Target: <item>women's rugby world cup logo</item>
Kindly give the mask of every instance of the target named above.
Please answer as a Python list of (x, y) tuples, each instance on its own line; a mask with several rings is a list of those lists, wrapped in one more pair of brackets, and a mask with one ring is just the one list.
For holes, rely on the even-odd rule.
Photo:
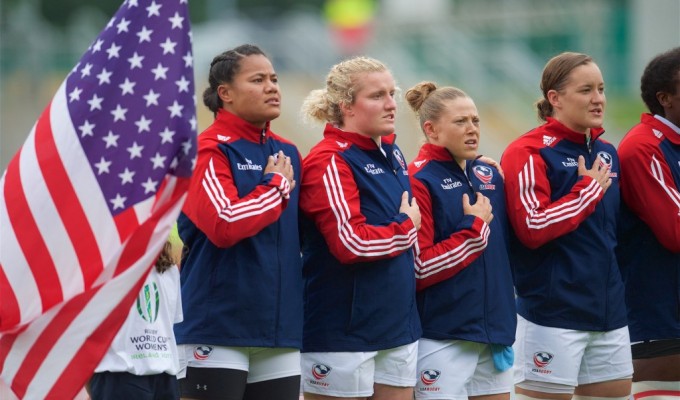
[(154, 281), (149, 284), (145, 284), (138, 296), (136, 302), (136, 308), (141, 318), (150, 323), (154, 323), (158, 316), (160, 298), (158, 287)]

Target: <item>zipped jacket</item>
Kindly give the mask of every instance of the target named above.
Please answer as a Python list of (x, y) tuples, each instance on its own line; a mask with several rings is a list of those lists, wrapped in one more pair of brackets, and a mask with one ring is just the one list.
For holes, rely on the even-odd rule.
[[(505, 174), (506, 202), (512, 229), (511, 259), (517, 295), (517, 310), (522, 317), (539, 325), (577, 330), (608, 331), (627, 325), (623, 283), (615, 255), (616, 235), (620, 204), (619, 181), (619, 161), (614, 146), (601, 139), (603, 129), (591, 129), (591, 137), (571, 130), (555, 119), (549, 117), (546, 123), (521, 136), (508, 146), (502, 157), (501, 164)], [(591, 177), (578, 175), (578, 156), (584, 156), (587, 169), (591, 167), (599, 155), (602, 167), (610, 168), (612, 183), (606, 192), (598, 182)]]
[(371, 138), (326, 125), (323, 140), (313, 148), (303, 162), (305, 173), (302, 182), (300, 204), (305, 220), (303, 224), (303, 270), (305, 293), (303, 352), (373, 351), (392, 348), (416, 341), (422, 335), (415, 300), (414, 256), (412, 247), (416, 241), (416, 228), (409, 217), (399, 211), (403, 192), (410, 192), (407, 167), (400, 149), (394, 143), (394, 134), (381, 138), (380, 148)]
[(181, 267), (182, 302), (184, 306), (184, 321), (175, 327), (178, 344), (209, 344), (226, 346), (279, 347), (300, 348), (302, 332), (302, 285), (300, 247), (298, 233), (298, 209), (299, 189), (291, 190), (283, 174), (263, 172), (269, 156), (276, 155), (281, 150), (290, 157), (297, 182), (301, 181), (301, 158), (294, 144), (274, 134), (268, 127), (258, 128), (224, 110), (219, 110), (215, 122), (198, 137), (198, 157), (188, 196), (178, 221), (178, 230), (185, 247)]
[(626, 300), (631, 342), (680, 338), (680, 129), (649, 114), (643, 114), (640, 123), (631, 129), (618, 145), (621, 164), (621, 191), (625, 205), (619, 245), (617, 249), (619, 262), (626, 285)]
[[(464, 340), (482, 343), (512, 345), (515, 339), (516, 315), (511, 269), (506, 246), (508, 233), (503, 180), (498, 170), (478, 160), (467, 161), (464, 171), (456, 162), (446, 148), (428, 143), (422, 146), (417, 157), (408, 167), (413, 192), (421, 211), (422, 224), (418, 234), (418, 244), (416, 260), (417, 298), (423, 331), (423, 337), (435, 340)], [(478, 192), (489, 198), (494, 216), (490, 224), (478, 217), (463, 214), (462, 195), (467, 194), (472, 205), (476, 202)]]

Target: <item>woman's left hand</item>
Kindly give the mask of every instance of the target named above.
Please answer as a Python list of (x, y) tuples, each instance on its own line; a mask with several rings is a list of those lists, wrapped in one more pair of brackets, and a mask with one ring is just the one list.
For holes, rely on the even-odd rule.
[(476, 158), (483, 162), (488, 164), (493, 167), (497, 169), (504, 181), (504, 174), (503, 169), (502, 169), (500, 164), (493, 159), (486, 156), (480, 155)]

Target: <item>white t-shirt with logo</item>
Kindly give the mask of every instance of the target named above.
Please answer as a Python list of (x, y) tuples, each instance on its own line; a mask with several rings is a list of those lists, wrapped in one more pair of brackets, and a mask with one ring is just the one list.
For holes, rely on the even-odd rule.
[(163, 373), (176, 375), (179, 370), (179, 363), (176, 342), (173, 330), (173, 325), (183, 320), (180, 290), (180, 276), (178, 266), (173, 266), (162, 273), (158, 272), (154, 266), (131, 309), (127, 318), (95, 372), (127, 372), (137, 375), (149, 375)]

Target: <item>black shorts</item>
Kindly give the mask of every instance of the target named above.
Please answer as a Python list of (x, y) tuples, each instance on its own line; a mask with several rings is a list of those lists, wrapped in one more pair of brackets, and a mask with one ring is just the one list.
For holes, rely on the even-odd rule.
[(649, 341), (634, 344), (631, 346), (632, 356), (633, 359), (642, 359), (659, 357), (680, 354), (680, 339), (669, 339), (665, 340)]
[(216, 368), (203, 368), (187, 367), (186, 377), (179, 380), (182, 397), (204, 400), (269, 400), (273, 399), (286, 400), (298, 400), (300, 392), (300, 375), (292, 376), (253, 383), (247, 383), (248, 372), (234, 369)]
[(179, 391), (179, 385), (176, 376), (163, 373), (154, 375), (139, 376), (126, 372), (101, 372), (93, 375), (89, 382), (90, 394), (92, 400), (117, 400), (121, 399), (138, 400), (177, 400), (180, 398)]

